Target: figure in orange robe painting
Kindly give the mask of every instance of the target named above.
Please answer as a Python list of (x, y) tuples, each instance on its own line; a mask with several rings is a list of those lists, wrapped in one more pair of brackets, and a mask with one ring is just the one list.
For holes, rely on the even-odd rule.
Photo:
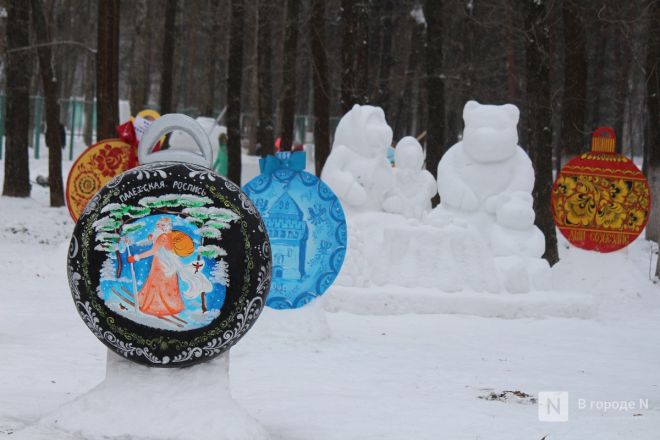
[(148, 277), (138, 294), (138, 304), (141, 312), (152, 316), (163, 317), (174, 315), (182, 312), (185, 308), (182, 295), (179, 277), (187, 284), (185, 296), (191, 298), (203, 291), (212, 289), (210, 283), (203, 275), (194, 273), (190, 268), (183, 265), (180, 258), (192, 255), (194, 251), (194, 244), (190, 236), (180, 231), (172, 230), (172, 222), (170, 218), (164, 217), (156, 222), (154, 233), (147, 238), (154, 243), (152, 248), (142, 253), (128, 257), (128, 262), (132, 263), (148, 257), (153, 257)]

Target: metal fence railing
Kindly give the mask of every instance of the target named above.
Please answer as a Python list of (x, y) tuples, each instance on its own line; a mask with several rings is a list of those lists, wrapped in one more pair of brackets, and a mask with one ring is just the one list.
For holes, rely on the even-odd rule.
[[(60, 123), (65, 127), (66, 135), (66, 146), (69, 160), (74, 160), (74, 146), (75, 138), (83, 136), (86, 142), (92, 142), (95, 137), (96, 116), (96, 101), (87, 101), (83, 98), (77, 97), (71, 97), (67, 99), (60, 99)], [(45, 131), (45, 121), (44, 100), (42, 96), (30, 96), (30, 133), (28, 137), (29, 147), (33, 148), (33, 157), (39, 160), (41, 152), (41, 136)], [(313, 131), (314, 118), (310, 115), (296, 115), (294, 125), (295, 140), (303, 143), (309, 141), (309, 136)], [(3, 159), (6, 112), (6, 97), (5, 93), (0, 93), (0, 160)], [(250, 123), (255, 116), (251, 113), (242, 113), (240, 118), (241, 132), (246, 137)], [(177, 110), (194, 118), (200, 114), (197, 108), (186, 108)], [(330, 121), (331, 132), (333, 134), (340, 118), (333, 117)]]

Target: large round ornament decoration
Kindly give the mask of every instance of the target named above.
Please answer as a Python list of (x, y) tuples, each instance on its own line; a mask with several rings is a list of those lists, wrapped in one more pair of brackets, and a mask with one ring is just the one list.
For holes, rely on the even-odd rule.
[[(102, 140), (85, 149), (76, 160), (72, 166), (67, 179), (66, 190), (66, 201), (69, 212), (74, 221), (77, 221), (89, 200), (107, 183), (114, 177), (138, 165), (137, 154), (137, 146), (143, 134), (152, 122), (160, 117), (158, 112), (149, 109), (140, 111), (136, 117), (116, 127), (118, 138)], [(158, 151), (159, 143), (153, 151)]]
[(74, 162), (68, 175), (66, 187), (66, 203), (70, 214), (74, 221), (78, 220), (80, 215), (91, 198), (106, 184), (114, 177), (131, 168), (131, 145), (120, 139), (106, 139), (87, 148)]
[[(266, 227), (253, 203), (237, 185), (209, 170), (212, 159), (211, 145), (202, 128), (194, 120), (183, 115), (164, 115), (149, 128), (139, 146), (140, 166), (120, 174), (104, 186), (87, 205), (76, 225), (69, 248), (68, 277), (75, 305), (80, 316), (97, 338), (118, 354), (141, 364), (160, 367), (182, 367), (213, 358), (230, 348), (248, 331), (262, 310), (271, 281), (271, 253)], [(159, 138), (174, 129), (183, 130), (193, 137), (203, 154), (180, 150), (150, 151)]]
[(304, 170), (306, 161), (304, 152), (281, 152), (274, 156), (267, 156), (259, 161), (261, 174), (246, 184), (243, 189), (254, 202), (264, 219), (268, 232), (272, 249), (273, 267), (273, 280), (266, 306), (277, 309), (288, 309), (302, 307), (326, 291), (338, 275), (345, 257), (347, 241), (347, 228), (343, 209), (337, 197), (324, 182)]
[(650, 189), (643, 174), (630, 159), (615, 152), (616, 135), (611, 128), (599, 128), (592, 135), (592, 151), (581, 155), (568, 162), (561, 171), (554, 183), (551, 196), (551, 206), (555, 224), (570, 243), (582, 249), (606, 253), (618, 250), (625, 247), (638, 237), (646, 225), (650, 209)]

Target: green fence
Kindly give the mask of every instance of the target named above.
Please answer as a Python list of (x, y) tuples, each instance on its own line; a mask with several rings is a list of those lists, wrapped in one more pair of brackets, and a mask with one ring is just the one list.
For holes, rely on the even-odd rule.
[[(81, 136), (87, 128), (89, 140), (94, 139), (94, 129), (96, 125), (96, 101), (86, 101), (82, 98), (72, 97), (68, 99), (60, 99), (60, 123), (65, 126), (67, 134), (66, 141), (69, 160), (74, 160), (74, 142), (75, 136)], [(34, 159), (39, 159), (41, 150), (41, 136), (45, 128), (45, 120), (44, 101), (43, 97), (38, 95), (30, 97), (30, 111), (31, 117), (30, 126), (29, 145), (33, 150)], [(296, 140), (304, 143), (308, 132), (313, 132), (314, 117), (309, 115), (295, 115), (294, 130)], [(0, 160), (3, 157), (6, 109), (6, 94), (0, 94)], [(250, 120), (255, 116), (249, 113), (242, 113), (240, 121), (242, 134), (246, 136)], [(199, 116), (199, 111), (196, 107), (176, 109), (181, 113), (194, 117)], [(331, 118), (330, 123), (331, 133), (333, 133), (340, 118)], [(88, 125), (86, 119), (91, 118)]]
[[(73, 155), (74, 137), (82, 134), (85, 127), (85, 106), (91, 106), (92, 128), (96, 123), (96, 111), (95, 102), (85, 100), (81, 98), (60, 99), (60, 123), (65, 126), (67, 133), (67, 142), (69, 150), (69, 160), (73, 160)], [(41, 135), (45, 129), (45, 120), (44, 101), (43, 97), (38, 95), (30, 97), (30, 112), (31, 116), (30, 125), (30, 133), (28, 137), (29, 147), (33, 148), (33, 154), (36, 159), (40, 158), (41, 148)], [(5, 122), (6, 112), (6, 94), (0, 94), (0, 159), (3, 159), (4, 149)]]

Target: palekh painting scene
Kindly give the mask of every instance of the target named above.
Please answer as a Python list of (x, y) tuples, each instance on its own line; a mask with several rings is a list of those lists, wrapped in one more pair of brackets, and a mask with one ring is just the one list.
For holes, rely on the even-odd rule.
[[(121, 228), (123, 233), (114, 251), (108, 242), (112, 233), (107, 231), (116, 217), (121, 217), (117, 211), (127, 207), (118, 206), (115, 211), (109, 210), (109, 216), (98, 220), (96, 239), (104, 249), (109, 250), (107, 259), (103, 262), (99, 295), (107, 305), (139, 323), (157, 327), (190, 329), (204, 326), (217, 317), (224, 301), (228, 277), (226, 261), (214, 258), (226, 254), (225, 250), (217, 246), (203, 246), (204, 234), (219, 237), (221, 233), (218, 227), (205, 225), (201, 228), (179, 216), (169, 215), (151, 215), (127, 224)], [(140, 205), (158, 204), (158, 200), (151, 201), (142, 199)]]
[(660, 429), (660, 0), (0, 0), (0, 435), (1, 440), (659, 440)]

